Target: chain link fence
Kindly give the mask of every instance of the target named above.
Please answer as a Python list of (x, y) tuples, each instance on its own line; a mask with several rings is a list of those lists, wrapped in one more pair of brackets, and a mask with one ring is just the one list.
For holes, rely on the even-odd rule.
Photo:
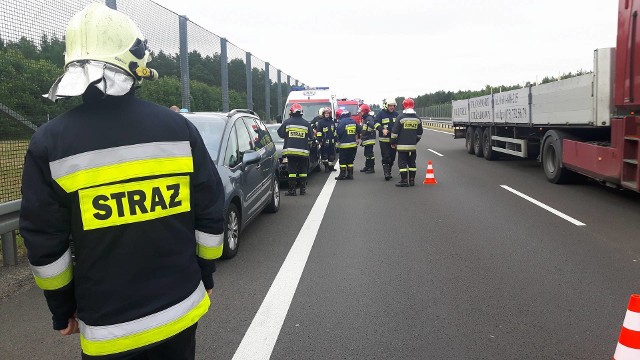
[[(267, 123), (283, 112), (282, 107), (292, 85), (303, 84), (296, 79), (193, 22), (149, 0), (106, 0), (104, 4), (130, 16), (147, 38), (154, 57), (148, 65), (158, 71), (160, 78), (156, 81), (146, 81), (138, 91), (138, 96), (168, 107), (174, 105), (194, 111), (227, 111), (234, 108), (248, 108), (257, 112)], [(54, 103), (41, 97), (63, 72), (65, 47), (64, 38), (67, 23), (73, 15), (95, 0), (42, 0), (38, 1), (2, 0), (0, 4), (0, 203), (19, 199), (22, 167), (29, 141), (35, 130), (50, 119), (79, 104), (80, 100), (76, 98)]]
[(452, 103), (448, 103), (444, 104), (435, 105), (427, 107), (417, 108), (416, 109), (417, 114), (422, 118), (434, 118), (443, 120), (452, 118)]

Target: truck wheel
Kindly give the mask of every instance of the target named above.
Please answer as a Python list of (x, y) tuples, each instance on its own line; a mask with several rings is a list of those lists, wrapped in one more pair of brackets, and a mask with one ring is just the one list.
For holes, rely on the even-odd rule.
[(477, 127), (474, 132), (473, 142), (474, 148), (474, 152), (477, 157), (482, 157), (483, 155), (483, 145), (482, 141), (483, 135), (483, 131), (481, 127)]
[(470, 126), (466, 128), (465, 141), (465, 145), (466, 149), (469, 154), (474, 154), (474, 146), (473, 144), (474, 128)]
[(492, 150), (491, 129), (491, 127), (487, 127), (483, 132), (483, 141), (482, 139), (483, 146), (483, 150), (484, 158), (487, 160), (491, 161), (496, 160), (498, 156), (498, 152)]
[(548, 130), (543, 139), (542, 156), (542, 163), (544, 171), (548, 181), (555, 184), (567, 183), (572, 178), (574, 173), (568, 169), (562, 166), (562, 142), (566, 135), (562, 132), (554, 130)]

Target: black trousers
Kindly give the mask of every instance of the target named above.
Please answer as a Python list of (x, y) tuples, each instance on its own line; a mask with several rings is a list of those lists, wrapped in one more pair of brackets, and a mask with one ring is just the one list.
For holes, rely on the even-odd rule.
[(385, 142), (381, 141), (379, 142), (382, 156), (382, 164), (389, 164), (391, 167), (394, 164), (396, 156), (396, 150), (392, 148), (390, 142)]
[(140, 349), (133, 350), (122, 353), (103, 356), (90, 356), (83, 353), (81, 358), (84, 360), (98, 359), (103, 360), (191, 360), (195, 359), (195, 353), (196, 341), (195, 336), (198, 323), (190, 327), (162, 342)]
[(327, 161), (331, 163), (335, 163), (336, 154), (335, 143), (323, 143), (321, 147), (321, 158), (323, 161)]
[(289, 176), (289, 180), (300, 178), (306, 179), (307, 175), (308, 167), (308, 157), (302, 156), (287, 155), (287, 168)]
[(410, 171), (417, 172), (416, 163), (416, 158), (417, 156), (416, 151), (398, 151), (398, 164), (399, 170), (402, 174), (402, 172)]
[(356, 155), (357, 150), (356, 146), (352, 148), (341, 148), (339, 152), (339, 158), (340, 166), (341, 168), (348, 167), (353, 167), (354, 160)]
[(373, 149), (374, 145), (365, 145), (364, 148), (364, 153), (365, 159), (373, 159), (375, 158), (374, 151)]

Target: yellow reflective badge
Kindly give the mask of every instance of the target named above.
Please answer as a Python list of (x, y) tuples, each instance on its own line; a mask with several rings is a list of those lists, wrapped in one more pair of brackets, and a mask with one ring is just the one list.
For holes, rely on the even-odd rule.
[(355, 135), (356, 133), (356, 125), (346, 125), (345, 127), (348, 135)]
[(88, 230), (151, 220), (179, 213), (190, 211), (190, 189), (188, 176), (176, 176), (121, 184), (111, 185), (80, 190), (78, 193), (84, 230)]
[(289, 130), (288, 132), (288, 136), (291, 138), (305, 138), (306, 136), (306, 132), (301, 131)]
[(417, 121), (405, 121), (403, 124), (403, 128), (406, 129), (414, 129), (414, 130), (418, 128), (419, 124), (419, 122)]

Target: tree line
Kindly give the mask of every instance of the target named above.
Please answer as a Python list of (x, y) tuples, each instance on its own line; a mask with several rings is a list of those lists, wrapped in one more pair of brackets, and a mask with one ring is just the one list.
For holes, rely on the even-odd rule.
[[(64, 40), (43, 35), (38, 44), (24, 37), (17, 41), (13, 42), (0, 39), (0, 103), (19, 114), (32, 123), (37, 126), (62, 113), (80, 104), (80, 98), (74, 98), (52, 102), (41, 96), (48, 92), (50, 87), (57, 78), (63, 74), (65, 45)], [(190, 86), (190, 111), (222, 111), (221, 66), (220, 54), (202, 56), (198, 51), (188, 52)], [(157, 70), (161, 77), (155, 81), (145, 81), (137, 93), (141, 98), (166, 106), (176, 105), (181, 106), (182, 100), (180, 88), (180, 62), (178, 54), (167, 54), (161, 51), (154, 54), (149, 66)], [(264, 69), (253, 67), (251, 72), (253, 108), (263, 119), (272, 119), (281, 110), (277, 100), (277, 84), (267, 78)], [(247, 108), (246, 86), (247, 75), (245, 62), (240, 59), (233, 59), (228, 63), (229, 103), (230, 108)], [(0, 110), (0, 139), (29, 138), (34, 131)], [(265, 89), (267, 81), (270, 89), (271, 114), (266, 114)], [(281, 88), (283, 101), (290, 90), (284, 78)]]
[[(512, 85), (504, 85), (496, 86), (486, 85), (482, 90), (460, 90), (455, 92), (442, 90), (417, 96), (414, 99), (416, 109), (417, 108), (424, 108), (437, 105), (448, 104), (455, 100), (461, 100), (488, 95), (505, 91), (513, 90), (525, 87), (548, 83), (556, 81), (579, 76), (591, 73), (590, 71), (580, 70), (573, 72), (565, 73), (557, 77), (551, 76), (545, 76), (539, 83), (533, 82), (526, 82), (524, 86), (520, 84)], [(397, 97), (396, 101), (400, 106), (406, 97)]]

